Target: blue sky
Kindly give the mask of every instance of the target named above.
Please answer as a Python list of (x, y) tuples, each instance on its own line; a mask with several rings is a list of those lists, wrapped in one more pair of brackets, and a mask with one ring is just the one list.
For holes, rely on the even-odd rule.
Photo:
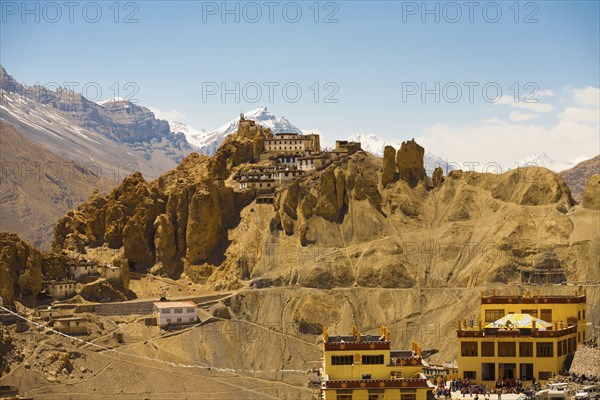
[[(265, 105), (276, 115), (282, 115), (303, 129), (317, 129), (331, 140), (359, 133), (374, 133), (392, 141), (418, 137), (430, 150), (454, 159), (496, 158), (504, 163), (544, 151), (554, 158), (565, 160), (599, 153), (596, 93), (600, 80), (599, 1), (477, 2), (472, 11), (462, 2), (343, 1), (335, 2), (273, 2), (272, 23), (265, 2), (228, 2), (225, 6), (234, 12), (226, 13), (223, 2), (170, 2), (152, 1), (130, 2), (81, 2), (74, 8), (71, 23), (68, 9), (60, 1), (56, 7), (34, 2), (2, 2), (1, 44), (0, 62), (16, 79), (24, 83), (77, 82), (79, 90), (86, 84), (88, 97), (95, 97), (99, 86), (102, 99), (111, 97), (118, 86), (120, 97), (132, 96), (138, 103), (162, 111), (158, 114), (181, 120), (196, 128), (214, 129), (240, 113)], [(578, 143), (568, 147), (551, 143), (571, 133)], [(478, 145), (452, 147), (454, 140), (470, 141), (475, 134)], [(528, 93), (542, 104), (528, 105), (522, 103)], [(239, 100), (232, 93), (220, 99), (223, 86), (238, 94)], [(469, 101), (467, 81), (474, 85), (473, 101)], [(504, 100), (492, 102), (499, 87)], [(436, 92), (421, 98), (422, 88)], [(295, 103), (297, 87), (303, 91)], [(273, 87), (273, 102), (269, 97), (269, 87)], [(480, 88), (488, 87), (487, 99)], [(216, 87), (216, 95), (205, 92)], [(32, 12), (23, 16), (24, 6)]]

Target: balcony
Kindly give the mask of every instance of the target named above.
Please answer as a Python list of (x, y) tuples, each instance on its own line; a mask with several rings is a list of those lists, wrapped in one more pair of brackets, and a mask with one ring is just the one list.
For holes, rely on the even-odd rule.
[(537, 330), (533, 331), (530, 329), (515, 329), (511, 330), (491, 329), (463, 329), (457, 330), (457, 336), (460, 338), (481, 338), (485, 337), (498, 338), (523, 337), (544, 338), (550, 338), (566, 336), (577, 332), (577, 326), (570, 326), (562, 329), (552, 330)]

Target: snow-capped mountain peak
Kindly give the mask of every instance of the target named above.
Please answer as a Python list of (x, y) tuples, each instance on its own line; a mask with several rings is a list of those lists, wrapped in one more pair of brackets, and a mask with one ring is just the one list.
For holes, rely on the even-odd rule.
[(578, 163), (588, 158), (583, 156), (571, 160), (561, 161), (557, 161), (544, 152), (537, 154), (532, 154), (510, 165), (507, 169), (515, 169), (521, 167), (543, 167), (557, 173), (573, 167)]
[[(228, 135), (237, 131), (239, 122), (239, 116), (218, 128), (212, 131), (198, 130), (176, 121), (170, 122), (171, 131), (175, 133), (180, 132), (184, 134), (188, 142), (202, 154), (210, 155), (214, 154), (220, 145)], [(261, 107), (247, 112), (243, 114), (245, 119), (252, 120), (261, 125), (271, 129), (273, 133), (297, 133), (302, 134), (302, 131), (283, 117), (278, 118), (267, 110), (266, 106)]]

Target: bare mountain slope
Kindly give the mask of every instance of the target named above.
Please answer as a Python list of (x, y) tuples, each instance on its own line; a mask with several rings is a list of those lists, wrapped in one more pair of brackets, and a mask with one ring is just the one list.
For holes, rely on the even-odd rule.
[(0, 157), (2, 161), (0, 179), (0, 231), (14, 232), (24, 239), (38, 247), (48, 249), (52, 239), (53, 229), (59, 217), (86, 199), (97, 189), (103, 192), (109, 192), (116, 183), (106, 178), (93, 175), (93, 170), (85, 171), (28, 139), (11, 125), (0, 120)]
[(560, 172), (560, 174), (565, 180), (565, 181), (570, 188), (574, 199), (579, 203), (581, 203), (584, 190), (587, 183), (591, 176), (600, 172), (600, 155), (581, 162), (572, 168)]
[(180, 160), (193, 151), (182, 134), (172, 134), (166, 121), (156, 119), (150, 110), (127, 101), (114, 101), (98, 104), (87, 99), (83, 96), (63, 88), (52, 91), (40, 86), (25, 86), (20, 84), (0, 66), (1, 97), (0, 108), (0, 119), (13, 125), (25, 136), (45, 149), (68, 161), (100, 173), (105, 177), (119, 181), (132, 172), (139, 171), (148, 178), (156, 178), (162, 173), (175, 167)]

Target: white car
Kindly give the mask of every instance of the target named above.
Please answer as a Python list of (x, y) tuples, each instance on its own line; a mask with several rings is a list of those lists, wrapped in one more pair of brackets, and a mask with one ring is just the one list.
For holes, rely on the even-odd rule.
[(570, 397), (571, 393), (568, 388), (568, 384), (566, 383), (554, 383), (548, 385), (548, 398), (551, 399), (565, 399), (565, 400)]
[(591, 385), (589, 386), (585, 386), (580, 389), (575, 395), (575, 399), (578, 400), (600, 400), (600, 387), (595, 385)]

